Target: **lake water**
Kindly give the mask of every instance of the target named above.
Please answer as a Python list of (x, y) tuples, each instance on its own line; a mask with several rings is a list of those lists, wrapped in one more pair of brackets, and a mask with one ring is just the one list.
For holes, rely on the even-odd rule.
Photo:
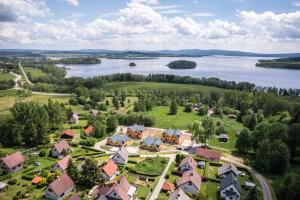
[[(226, 80), (240, 82), (244, 81), (253, 83), (259, 86), (274, 86), (280, 88), (300, 88), (300, 70), (276, 69), (255, 67), (255, 64), (259, 58), (255, 57), (240, 57), (218, 56), (209, 56), (207, 57), (163, 57), (155, 59), (136, 59), (132, 60), (120, 59), (102, 59), (102, 63), (89, 65), (85, 64), (75, 65), (65, 65), (69, 69), (67, 73), (67, 77), (75, 76), (86, 77), (91, 77), (99, 75), (107, 75), (117, 73), (127, 73), (127, 72), (139, 74), (147, 74), (151, 73), (156, 74), (171, 74), (183, 76), (202, 77), (214, 77)], [(169, 69), (166, 65), (170, 62), (176, 60), (190, 60), (197, 63), (197, 67), (194, 69), (186, 69), (182, 70)], [(134, 67), (128, 66), (131, 61), (138, 65)]]

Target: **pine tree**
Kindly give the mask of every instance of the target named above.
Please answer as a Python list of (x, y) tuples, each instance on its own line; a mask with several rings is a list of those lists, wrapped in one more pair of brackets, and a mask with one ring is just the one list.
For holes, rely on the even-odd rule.
[(178, 110), (178, 106), (176, 101), (174, 100), (173, 100), (170, 106), (170, 114), (172, 115), (176, 115)]
[(80, 174), (76, 164), (71, 158), (68, 163), (68, 165), (66, 169), (67, 174), (68, 174), (73, 181), (78, 182), (80, 179)]

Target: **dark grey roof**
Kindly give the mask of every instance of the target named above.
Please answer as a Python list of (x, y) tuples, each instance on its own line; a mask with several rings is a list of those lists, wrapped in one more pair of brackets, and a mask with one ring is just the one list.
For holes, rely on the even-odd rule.
[(126, 135), (122, 135), (118, 133), (119, 134), (116, 134), (110, 137), (110, 139), (114, 142), (118, 142), (116, 141), (123, 143), (124, 143), (129, 140), (131, 139)]
[(240, 194), (241, 194), (242, 190), (240, 185), (237, 180), (235, 175), (232, 172), (230, 173), (222, 179), (221, 180), (221, 184), (220, 189), (221, 191), (227, 187), (232, 184), (236, 187)]
[(123, 147), (119, 149), (116, 154), (118, 154), (125, 160), (129, 159), (128, 158), (129, 152), (125, 149), (127, 148)]
[(134, 124), (134, 125), (127, 127), (130, 129), (135, 132), (142, 131), (146, 130), (144, 129), (146, 128), (142, 125), (140, 125)]
[(166, 130), (163, 132), (170, 136), (177, 135), (175, 136), (180, 137), (181, 133), (182, 134), (180, 130), (178, 129), (174, 130), (170, 128)]
[(174, 192), (170, 194), (169, 199), (170, 200), (191, 200), (185, 192), (180, 188), (178, 188), (178, 189), (174, 191)]
[(161, 139), (157, 137), (152, 137), (150, 136), (146, 138), (141, 142), (148, 146), (155, 145), (159, 147), (162, 143), (163, 143)]

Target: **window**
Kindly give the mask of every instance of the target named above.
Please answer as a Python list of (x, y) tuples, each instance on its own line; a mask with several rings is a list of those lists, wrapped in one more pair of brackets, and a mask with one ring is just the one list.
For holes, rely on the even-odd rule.
[(230, 191), (233, 191), (233, 188), (230, 188)]

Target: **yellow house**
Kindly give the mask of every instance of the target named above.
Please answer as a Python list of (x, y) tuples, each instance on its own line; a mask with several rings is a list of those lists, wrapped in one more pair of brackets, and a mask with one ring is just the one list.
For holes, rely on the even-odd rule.
[(182, 134), (180, 130), (175, 130), (168, 128), (170, 129), (165, 130), (162, 135), (161, 138), (164, 143), (177, 144), (179, 144), (181, 142), (181, 138)]

